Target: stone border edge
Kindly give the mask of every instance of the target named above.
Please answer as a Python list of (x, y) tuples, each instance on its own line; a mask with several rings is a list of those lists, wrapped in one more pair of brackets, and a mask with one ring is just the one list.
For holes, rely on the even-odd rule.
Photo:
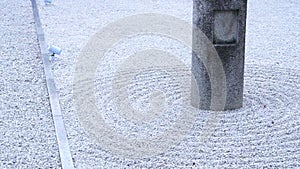
[(44, 71), (46, 79), (46, 83), (49, 96), (49, 100), (53, 119), (58, 146), (62, 168), (65, 169), (74, 169), (74, 166), (68, 141), (67, 134), (66, 132), (60, 105), (59, 101), (59, 97), (51, 69), (51, 65), (48, 59), (49, 54), (47, 50), (47, 45), (45, 41), (44, 31), (43, 30), (40, 19), (37, 5), (36, 0), (31, 0), (34, 19), (36, 27), (37, 35), (37, 39), (39, 44), (40, 52), (42, 59), (44, 67)]

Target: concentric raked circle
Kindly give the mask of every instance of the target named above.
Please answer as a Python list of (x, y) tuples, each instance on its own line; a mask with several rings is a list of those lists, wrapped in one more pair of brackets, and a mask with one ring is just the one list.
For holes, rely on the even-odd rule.
[[(128, 95), (128, 87), (131, 81), (139, 74), (153, 70), (163, 72), (171, 76), (173, 81), (178, 85), (178, 90), (181, 101), (179, 105), (170, 104), (173, 106), (180, 106), (177, 118), (165, 132), (157, 136), (148, 138), (129, 138), (117, 133), (115, 129), (106, 123), (104, 118), (99, 112), (99, 107), (107, 105), (97, 105), (95, 94), (95, 88), (96, 71), (106, 52), (115, 44), (122, 39), (124, 39), (141, 34), (149, 33), (171, 38), (182, 43), (191, 48), (192, 37), (191, 26), (178, 18), (166, 15), (156, 14), (141, 14), (124, 18), (110, 24), (93, 36), (83, 50), (77, 61), (74, 79), (74, 97), (78, 117), (83, 127), (92, 138), (103, 148), (116, 154), (132, 158), (149, 157), (163, 152), (170, 147), (178, 143), (190, 130), (193, 124), (194, 124), (196, 109), (191, 106), (190, 100), (190, 94), (182, 90), (184, 84), (187, 84), (187, 78), (179, 78), (171, 70), (177, 67), (185, 67), (189, 70), (177, 57), (159, 49), (150, 49), (138, 52), (121, 63), (113, 78), (112, 91), (112, 100), (116, 104), (117, 110), (122, 117), (138, 125), (144, 121), (151, 121), (156, 118), (161, 118), (163, 113), (164, 108), (160, 106), (166, 102), (166, 98), (163, 90), (153, 89), (150, 99), (150, 111), (154, 116), (145, 115), (139, 110), (133, 108)], [(199, 57), (206, 67), (211, 80), (212, 90), (211, 109), (216, 110), (223, 110), (226, 102), (226, 91), (224, 90), (226, 85), (225, 73), (223, 69), (222, 63), (215, 49), (208, 38), (194, 26), (194, 34), (195, 40), (193, 44), (195, 49), (193, 52)], [(214, 128), (211, 124), (216, 123), (218, 119), (217, 112), (211, 114), (206, 127), (203, 130), (199, 140), (201, 142), (210, 135)], [(189, 81), (195, 82), (194, 76), (190, 73)], [(193, 95), (197, 95), (198, 91), (192, 91)]]
[[(197, 164), (212, 166), (219, 168), (242, 168), (249, 165), (253, 168), (299, 168), (300, 152), (299, 148), (300, 142), (300, 111), (299, 107), (300, 93), (300, 77), (299, 70), (286, 69), (274, 67), (270, 68), (260, 65), (247, 65), (245, 73), (244, 107), (238, 110), (232, 111), (226, 111), (220, 114), (220, 120), (216, 129), (205, 145), (199, 145), (194, 149), (204, 151), (204, 153), (192, 154), (198, 159)], [(209, 154), (208, 158), (201, 157), (201, 154)], [(189, 145), (192, 143), (185, 143)], [(191, 135), (195, 135), (193, 132)]]

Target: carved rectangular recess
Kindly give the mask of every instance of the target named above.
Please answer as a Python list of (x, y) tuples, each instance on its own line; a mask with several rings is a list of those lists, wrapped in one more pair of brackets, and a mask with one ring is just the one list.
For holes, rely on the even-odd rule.
[(228, 44), (235, 44), (237, 43), (238, 35), (238, 10), (218, 10), (214, 11), (213, 33), (213, 43), (216, 44), (223, 44), (221, 45)]

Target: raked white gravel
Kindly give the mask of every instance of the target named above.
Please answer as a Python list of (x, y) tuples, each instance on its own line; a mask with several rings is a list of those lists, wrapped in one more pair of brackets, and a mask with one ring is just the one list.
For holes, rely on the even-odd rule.
[[(300, 2), (296, 0), (276, 0), (272, 1), (262, 0), (249, 0), (248, 9), (247, 37), (244, 102), (244, 108), (237, 110), (220, 113), (221, 118), (211, 136), (205, 144), (200, 144), (198, 138), (208, 117), (209, 112), (199, 111), (194, 125), (183, 141), (165, 152), (154, 157), (134, 160), (129, 157), (123, 157), (106, 150), (94, 143), (79, 123), (72, 94), (73, 80), (76, 60), (84, 46), (95, 33), (108, 24), (129, 15), (145, 13), (160, 13), (174, 16), (191, 23), (192, 17), (192, 0), (127, 0), (123, 1), (109, 0), (74, 0), (54, 1), (52, 5), (45, 6), (43, 0), (38, 0), (40, 12), (47, 43), (59, 46), (63, 49), (63, 53), (52, 66), (60, 97), (60, 101), (68, 135), (71, 151), (76, 168), (300, 168), (300, 113), (299, 109), (300, 91), (300, 73), (299, 42), (300, 32), (298, 28), (300, 24), (300, 14), (299, 10)], [(158, 44), (161, 49), (169, 50), (180, 59), (190, 61), (191, 55), (187, 49), (171, 40), (165, 40), (139, 37), (131, 41), (121, 41), (116, 48), (112, 48), (102, 63), (103, 67), (98, 68), (98, 78), (96, 82), (98, 89), (96, 93), (99, 102), (110, 103), (110, 87), (104, 87), (108, 81), (102, 80), (115, 75), (109, 68), (119, 62), (114, 62), (140, 47)], [(115, 126), (117, 131), (127, 136), (134, 136), (142, 132), (138, 129), (127, 126), (127, 122), (119, 119), (111, 120), (118, 112), (109, 109), (109, 103), (106, 107), (99, 107), (104, 116), (108, 118), (107, 123)], [(147, 89), (147, 83), (146, 79), (140, 79), (141, 89)], [(128, 91), (133, 93), (138, 92), (138, 88), (133, 87)], [(162, 122), (166, 119), (158, 119)]]
[(60, 168), (60, 161), (52, 117), (50, 108), (43, 67), (38, 45), (36, 32), (32, 9), (30, 1), (19, 1), (1, 0), (0, 3), (0, 86), (0, 169), (43, 168)]

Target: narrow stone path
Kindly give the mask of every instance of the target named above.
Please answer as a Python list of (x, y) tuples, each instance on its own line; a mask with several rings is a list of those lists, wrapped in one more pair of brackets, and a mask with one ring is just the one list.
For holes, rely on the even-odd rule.
[(31, 0), (32, 4), (32, 8), (35, 22), (37, 32), (37, 36), (39, 44), (41, 57), (43, 62), (46, 81), (46, 83), (48, 91), (51, 110), (54, 123), (57, 141), (62, 167), (64, 169), (73, 169), (74, 167), (69, 146), (68, 140), (62, 115), (59, 98), (53, 75), (52, 76), (51, 63), (48, 57), (52, 54), (48, 51), (47, 43), (45, 42), (45, 38), (43, 28), (42, 28), (37, 5), (36, 0)]

